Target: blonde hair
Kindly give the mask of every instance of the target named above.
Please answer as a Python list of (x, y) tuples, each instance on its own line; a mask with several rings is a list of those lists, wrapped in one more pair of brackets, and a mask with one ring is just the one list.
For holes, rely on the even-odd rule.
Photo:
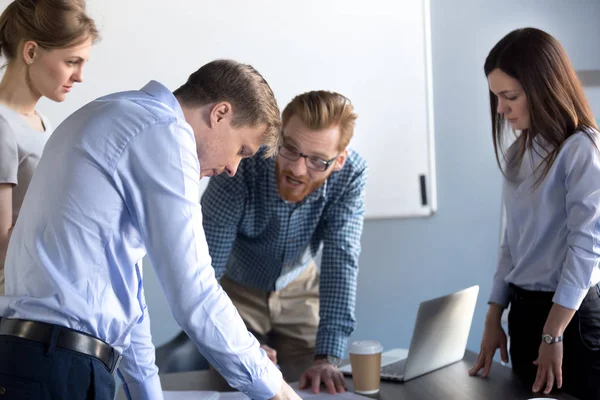
[(244, 64), (231, 60), (215, 60), (203, 66), (189, 77), (187, 82), (175, 91), (174, 95), (185, 104), (191, 106), (198, 106), (225, 101), (231, 103), (233, 111), (232, 125), (236, 127), (245, 126), (255, 127), (264, 123), (267, 127), (263, 135), (263, 145), (265, 149), (264, 157), (271, 157), (277, 153), (281, 131), (281, 123), (280, 112), (274, 95), (269, 85), (259, 72), (250, 65)]
[(339, 150), (344, 150), (351, 140), (354, 133), (355, 123), (357, 116), (354, 111), (353, 105), (347, 97), (335, 92), (321, 90), (307, 92), (296, 96), (292, 100), (285, 108), (282, 115), (283, 125), (285, 126), (292, 116), (297, 116), (309, 129), (316, 130), (321, 130), (336, 126), (340, 129)]
[(22, 42), (32, 40), (44, 49), (53, 49), (70, 47), (84, 42), (91, 38), (93, 43), (100, 37), (94, 21), (86, 13), (84, 0), (16, 0), (11, 3), (0, 16), (0, 53), (10, 62), (16, 58)]

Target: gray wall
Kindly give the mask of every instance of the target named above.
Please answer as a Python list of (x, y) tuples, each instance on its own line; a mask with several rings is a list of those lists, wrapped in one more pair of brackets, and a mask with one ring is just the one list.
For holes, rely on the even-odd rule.
[(480, 285), (481, 291), (468, 345), (471, 350), (478, 350), (496, 260), (499, 230), (501, 176), (496, 167), (491, 138), (487, 84), (483, 72), (483, 63), (488, 52), (500, 38), (514, 28), (532, 26), (543, 29), (556, 36), (563, 44), (577, 69), (600, 69), (600, 2), (563, 0), (546, 1), (516, 0), (506, 1), (464, 0), (458, 1), (432, 0), (431, 11), (436, 150), (439, 212), (431, 219), (367, 222), (363, 236), (363, 247), (357, 313), (359, 324), (354, 338), (378, 337), (386, 347), (408, 346), (419, 301), (475, 284)]
[[(487, 83), (482, 71), (483, 62), (491, 47), (505, 34), (516, 27), (533, 26), (549, 31), (562, 42), (577, 69), (600, 69), (600, 2), (589, 0), (463, 0), (457, 1), (431, 0), (434, 102), (439, 212), (428, 219), (369, 221), (365, 223), (357, 308), (358, 327), (353, 339), (375, 338), (381, 340), (386, 348), (408, 347), (418, 302), (475, 284), (480, 285), (481, 291), (468, 345), (470, 349), (477, 350), (479, 346), (499, 241), (500, 188), (501, 178), (495, 164), (490, 129)], [(147, 301), (151, 312), (154, 341), (158, 345), (165, 342), (178, 331), (153, 272), (146, 262), (145, 282)]]

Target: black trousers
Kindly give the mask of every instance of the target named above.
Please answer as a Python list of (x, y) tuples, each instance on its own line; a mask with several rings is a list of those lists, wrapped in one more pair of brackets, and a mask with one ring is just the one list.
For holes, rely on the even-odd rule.
[(103, 363), (93, 357), (72, 351), (54, 347), (12, 336), (0, 336), (0, 399), (47, 400), (63, 399), (84, 400), (113, 400), (115, 396), (115, 380)]
[[(600, 400), (600, 286), (594, 286), (589, 291), (580, 307), (569, 324), (563, 335), (563, 362), (562, 366), (563, 382), (562, 391), (583, 400)], [(512, 286), (511, 306), (508, 318), (508, 324), (510, 339), (510, 354), (513, 371), (528, 385), (533, 385), (538, 368), (532, 363), (537, 359), (541, 340), (542, 331), (551, 308), (553, 293), (528, 291)]]

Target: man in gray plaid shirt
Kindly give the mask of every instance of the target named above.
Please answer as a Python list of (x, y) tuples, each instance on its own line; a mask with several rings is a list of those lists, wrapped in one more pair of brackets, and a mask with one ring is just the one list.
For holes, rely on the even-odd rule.
[[(241, 162), (238, 169), (212, 178), (202, 198), (203, 224), (217, 278), (234, 303), (250, 331), (264, 344), (264, 348), (279, 364), (286, 379), (292, 381), (299, 379), (301, 388), (312, 386), (315, 393), (322, 383), (330, 393), (345, 391), (344, 378), (337, 368), (347, 346), (347, 339), (356, 327), (355, 304), (359, 254), (364, 214), (364, 197), (367, 172), (366, 162), (354, 151), (348, 148), (357, 116), (350, 101), (340, 94), (324, 91), (313, 91), (296, 96), (284, 110), (282, 140), (276, 158), (265, 158), (262, 152)], [(322, 257), (320, 269), (313, 260), (322, 247)]]

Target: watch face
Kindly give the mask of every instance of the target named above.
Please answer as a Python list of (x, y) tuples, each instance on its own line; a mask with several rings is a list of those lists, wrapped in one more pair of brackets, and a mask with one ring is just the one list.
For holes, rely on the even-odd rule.
[(545, 335), (544, 334), (543, 339), (547, 344), (550, 344), (552, 341), (552, 337), (549, 335)]
[(338, 358), (333, 356), (329, 356), (328, 355), (327, 360), (330, 364), (335, 366), (337, 367), (341, 364), (341, 360)]

